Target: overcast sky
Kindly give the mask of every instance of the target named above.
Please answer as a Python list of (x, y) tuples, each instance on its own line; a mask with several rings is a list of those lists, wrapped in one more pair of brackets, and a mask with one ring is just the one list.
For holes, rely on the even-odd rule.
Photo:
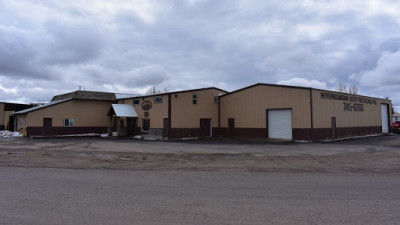
[(74, 91), (81, 86), (87, 90), (143, 94), (152, 84), (161, 89), (167, 88), (172, 91), (213, 86), (230, 91), (257, 83), (287, 84), (333, 90), (339, 83), (354, 84), (358, 87), (360, 94), (378, 97), (389, 97), (395, 106), (400, 106), (400, 1), (373, 0), (305, 1), (188, 0), (154, 1), (150, 0), (112, 1), (82, 0), (62, 1), (0, 0), (0, 101), (19, 102), (47, 102), (54, 95)]

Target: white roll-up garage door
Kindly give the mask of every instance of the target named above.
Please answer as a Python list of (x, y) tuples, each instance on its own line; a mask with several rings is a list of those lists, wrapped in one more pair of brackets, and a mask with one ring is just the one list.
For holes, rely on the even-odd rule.
[(292, 139), (292, 110), (290, 109), (286, 109), (282, 110), (268, 110), (268, 137), (270, 138), (285, 139)]
[(389, 126), (388, 109), (388, 104), (381, 104), (381, 110), (382, 126), (382, 133), (389, 133)]

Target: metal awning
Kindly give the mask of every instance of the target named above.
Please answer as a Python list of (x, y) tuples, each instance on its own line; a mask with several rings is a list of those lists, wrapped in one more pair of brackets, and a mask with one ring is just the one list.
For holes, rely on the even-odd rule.
[(138, 115), (135, 110), (133, 106), (128, 104), (112, 104), (112, 106), (109, 111), (108, 116), (125, 117), (138, 117)]

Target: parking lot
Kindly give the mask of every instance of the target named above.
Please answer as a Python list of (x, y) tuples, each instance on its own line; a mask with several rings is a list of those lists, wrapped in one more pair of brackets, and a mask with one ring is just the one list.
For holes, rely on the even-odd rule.
[(327, 142), (309, 143), (283, 142), (246, 141), (238, 140), (214, 140), (158, 141), (149, 141), (130, 139), (123, 139), (91, 137), (55, 138), (9, 138), (0, 140), (0, 166), (26, 167), (62, 168), (85, 169), (112, 169), (135, 170), (168, 170), (243, 171), (268, 172), (356, 172), (395, 173), (400, 172), (400, 135), (389, 135)]

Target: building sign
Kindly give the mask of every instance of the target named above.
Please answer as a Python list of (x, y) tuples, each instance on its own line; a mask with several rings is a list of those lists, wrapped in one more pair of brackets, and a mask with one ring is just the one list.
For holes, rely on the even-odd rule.
[(330, 99), (334, 100), (343, 101), (344, 111), (364, 112), (364, 104), (373, 104), (377, 105), (376, 100), (368, 98), (357, 96), (351, 96), (343, 94), (330, 93), (326, 92), (321, 92), (321, 98), (324, 99)]
[(145, 110), (150, 110), (152, 107), (152, 103), (149, 101), (144, 101), (141, 105), (142, 109)]

